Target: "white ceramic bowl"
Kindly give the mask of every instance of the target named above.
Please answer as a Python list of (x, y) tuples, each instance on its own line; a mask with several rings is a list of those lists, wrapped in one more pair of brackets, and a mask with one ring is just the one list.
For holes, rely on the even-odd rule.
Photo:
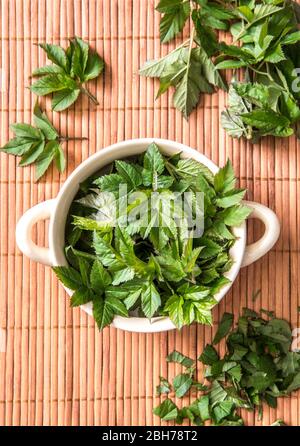
[[(129, 140), (112, 145), (99, 151), (80, 164), (73, 172), (66, 181), (55, 199), (45, 201), (26, 211), (19, 221), (16, 228), (16, 236), (17, 244), (21, 251), (31, 259), (50, 266), (63, 265), (67, 264), (64, 252), (66, 218), (71, 204), (79, 188), (79, 184), (101, 168), (115, 160), (142, 153), (151, 142), (155, 141), (165, 155), (171, 155), (182, 151), (182, 158), (192, 158), (204, 164), (215, 174), (219, 168), (214, 163), (202, 154), (193, 149), (173, 141), (147, 138), (141, 139)], [(232, 282), (223, 287), (215, 297), (218, 302), (224, 297), (241, 268), (252, 263), (269, 251), (278, 239), (280, 231), (280, 226), (276, 215), (268, 208), (260, 204), (252, 202), (244, 202), (253, 209), (251, 217), (260, 219), (265, 224), (265, 231), (261, 239), (250, 245), (246, 245), (246, 223), (233, 229), (237, 239), (230, 252), (234, 262), (232, 268), (225, 274)], [(137, 332), (156, 332), (174, 329), (174, 325), (168, 317), (156, 317), (150, 321), (146, 318), (116, 316), (113, 321), (112, 326), (125, 330)], [(49, 230), (49, 248), (37, 246), (32, 240), (31, 235), (33, 225), (43, 219), (50, 219)], [(82, 306), (83, 310), (92, 316), (92, 308), (90, 303)], [(72, 295), (72, 291), (65, 287), (67, 294)]]

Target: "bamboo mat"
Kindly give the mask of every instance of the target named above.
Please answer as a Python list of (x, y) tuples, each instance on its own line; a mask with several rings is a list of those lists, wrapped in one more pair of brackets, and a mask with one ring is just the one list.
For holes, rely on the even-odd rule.
[[(34, 169), (17, 167), (14, 157), (1, 153), (0, 180), (0, 425), (156, 425), (161, 423), (152, 413), (152, 407), (160, 402), (154, 392), (159, 375), (172, 377), (179, 369), (166, 365), (165, 356), (175, 348), (194, 358), (199, 355), (215, 330), (194, 325), (179, 332), (156, 334), (133, 334), (110, 328), (99, 334), (92, 319), (78, 309), (70, 309), (66, 295), (49, 268), (33, 262), (22, 256), (15, 244), (15, 224), (25, 210), (44, 200), (55, 197), (66, 178), (81, 161), (105, 146), (125, 139), (143, 137), (162, 137), (184, 143), (202, 152), (219, 165), (223, 165), (229, 156), (232, 160), (241, 186), (248, 188), (248, 199), (263, 203), (275, 210), (282, 223), (281, 237), (274, 249), (261, 260), (241, 271), (231, 291), (214, 311), (215, 325), (225, 310), (237, 313), (246, 305), (255, 309), (266, 308), (291, 321), (293, 327), (299, 326), (300, 255), (300, 203), (300, 151), (295, 138), (278, 140), (266, 139), (258, 145), (234, 141), (220, 128), (219, 117), (227, 96), (222, 92), (204, 98), (187, 123), (173, 107), (170, 94), (155, 102), (156, 81), (137, 76), (138, 67), (147, 59), (160, 56), (168, 50), (159, 43), (159, 14), (154, 11), (155, 1), (145, 0), (0, 0), (1, 146), (11, 137), (8, 126), (14, 122), (30, 122), (35, 98), (27, 88), (32, 69), (45, 63), (45, 53), (34, 44), (38, 42), (57, 43), (66, 46), (68, 38), (78, 35), (89, 41), (105, 59), (107, 65), (104, 77), (90, 83), (92, 92), (97, 94), (100, 104), (97, 108), (84, 98), (66, 112), (50, 114), (50, 101), (41, 101), (61, 135), (89, 137), (89, 141), (72, 143), (63, 146), (68, 155), (68, 170), (61, 176), (52, 169), (39, 183), (34, 183)], [(258, 422), (253, 414), (244, 414), (247, 424), (268, 425), (279, 417), (293, 425), (300, 425), (299, 400), (300, 394), (294, 393), (291, 398), (281, 399), (277, 411), (265, 408), (263, 420)], [(35, 233), (36, 241), (42, 245), (46, 244), (47, 225), (39, 224)], [(250, 240), (261, 236), (261, 226), (250, 222), (248, 232)], [(251, 296), (259, 288), (261, 293), (254, 303)]]

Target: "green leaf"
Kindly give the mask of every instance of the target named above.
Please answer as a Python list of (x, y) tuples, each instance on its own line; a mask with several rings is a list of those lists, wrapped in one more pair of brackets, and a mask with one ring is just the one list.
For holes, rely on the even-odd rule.
[(75, 37), (75, 39), (71, 42), (73, 50), (72, 56), (71, 69), (71, 73), (76, 76), (82, 81), (84, 81), (84, 72), (86, 68), (88, 57), (89, 49), (89, 45), (81, 39), (79, 37)]
[(252, 105), (247, 99), (240, 96), (239, 84), (234, 81), (233, 80), (229, 88), (229, 96), (228, 98), (229, 108), (221, 113), (221, 123), (224, 129), (227, 131), (230, 136), (238, 138), (244, 136), (249, 140), (252, 136), (252, 132), (248, 128), (243, 122), (241, 115), (248, 112), (252, 109)]
[(66, 75), (62, 74), (49, 74), (42, 77), (33, 83), (30, 87), (31, 91), (39, 96), (43, 96), (53, 92), (57, 92), (63, 90), (72, 90), (77, 88), (76, 82), (70, 77)]
[(64, 171), (66, 166), (66, 162), (65, 158), (64, 153), (59, 143), (56, 148), (56, 152), (55, 157), (56, 165), (59, 172), (63, 172)]
[(180, 260), (178, 260), (174, 259), (171, 255), (162, 255), (156, 257), (156, 260), (159, 264), (161, 268), (162, 273), (166, 280), (172, 281), (174, 282), (178, 282), (186, 276), (183, 266)]
[(214, 186), (216, 191), (219, 192), (226, 193), (231, 191), (234, 190), (236, 181), (233, 168), (231, 163), (229, 159), (225, 166), (219, 169), (214, 178)]
[(283, 420), (279, 419), (277, 420), (270, 425), (271, 426), (286, 426), (286, 424)]
[(3, 146), (0, 150), (13, 155), (17, 156), (21, 156), (25, 153), (31, 148), (34, 143), (33, 141), (28, 141), (28, 139), (22, 138), (12, 138), (8, 143)]
[(176, 173), (180, 175), (182, 177), (187, 177), (191, 176), (194, 177), (198, 177), (199, 175), (203, 175), (209, 183), (213, 183), (214, 179), (214, 176), (210, 170), (210, 169), (201, 163), (193, 159), (189, 158), (185, 159), (180, 159), (177, 164), (176, 169)]
[(153, 143), (148, 146), (146, 151), (144, 155), (144, 168), (152, 172), (152, 173), (156, 172), (160, 175), (164, 170), (165, 166), (164, 164), (164, 160), (159, 150), (158, 146), (154, 143)]
[(35, 125), (42, 131), (44, 135), (47, 140), (53, 140), (57, 138), (59, 136), (57, 132), (47, 117), (45, 113), (43, 113), (39, 106), (38, 102), (36, 102), (34, 109), (34, 117)]
[(233, 322), (233, 314), (229, 313), (224, 313), (221, 322), (220, 322), (216, 333), (213, 340), (213, 344), (217, 344), (226, 336), (227, 336), (232, 326)]
[(181, 398), (188, 392), (192, 385), (193, 381), (190, 375), (191, 374), (178, 374), (173, 380), (173, 386), (175, 393), (176, 397)]
[(292, 381), (289, 385), (286, 390), (287, 393), (290, 393), (300, 388), (300, 372), (298, 372), (298, 373), (294, 375)]
[(111, 286), (107, 287), (106, 292), (107, 297), (111, 296), (116, 297), (119, 299), (123, 299), (123, 301), (127, 309), (129, 309), (133, 307), (140, 296), (142, 291), (142, 287), (145, 282), (140, 279), (136, 278), (123, 284), (122, 287), (115, 286)]
[(246, 113), (242, 115), (243, 122), (256, 128), (260, 129), (265, 132), (269, 132), (274, 129), (278, 127), (284, 127), (289, 126), (289, 120), (282, 115), (272, 110), (253, 110), (252, 112)]
[(82, 285), (82, 281), (80, 273), (73, 268), (69, 266), (70, 267), (60, 266), (55, 266), (57, 267), (52, 267), (53, 270), (59, 279), (66, 287), (72, 289), (70, 290), (75, 290), (79, 289)]
[(164, 400), (160, 405), (153, 409), (153, 413), (158, 416), (164, 421), (174, 420), (176, 419), (178, 414), (178, 410), (177, 406), (173, 403), (173, 401), (169, 399)]
[(110, 174), (108, 175), (101, 176), (98, 178), (93, 182), (103, 191), (112, 192), (118, 192), (119, 190), (120, 184), (121, 184), (123, 180), (121, 175), (117, 174)]
[(207, 305), (206, 301), (204, 304), (201, 302), (193, 302), (193, 304), (195, 311), (195, 321), (201, 324), (210, 325), (212, 325), (212, 315), (211, 310), (217, 303), (217, 301), (210, 299)]
[(174, 362), (180, 364), (185, 367), (188, 368), (192, 367), (194, 364), (194, 360), (193, 360), (190, 358), (175, 350), (166, 357), (166, 361), (169, 362)]
[(28, 124), (22, 123), (16, 123), (10, 125), (11, 130), (13, 131), (17, 138), (27, 138), (27, 139), (32, 141), (33, 142), (39, 141), (42, 139), (42, 135), (39, 130), (32, 126)]
[(210, 419), (209, 400), (209, 396), (207, 395), (203, 395), (197, 400), (197, 404), (199, 412), (201, 419), (203, 422)]
[(213, 408), (213, 416), (216, 422), (216, 423), (220, 423), (220, 421), (227, 417), (231, 414), (233, 407), (233, 402), (229, 401), (221, 401), (220, 403)]
[[(242, 98), (244, 98), (248, 101), (260, 107), (268, 108), (270, 103), (270, 93), (269, 88), (265, 85), (257, 83), (239, 83), (235, 82), (233, 86), (234, 91)], [(242, 106), (242, 110), (246, 108)]]
[(118, 285), (125, 282), (129, 281), (133, 279), (135, 275), (135, 270), (130, 267), (125, 267), (122, 269), (118, 270), (114, 272), (113, 276), (113, 280), (112, 284), (114, 285)]
[(135, 189), (142, 184), (142, 176), (140, 172), (134, 165), (121, 160), (118, 160), (114, 162), (118, 173), (121, 177), (123, 181), (129, 185), (131, 189)]
[(222, 402), (227, 398), (227, 393), (222, 386), (217, 380), (212, 381), (212, 385), (210, 391), (210, 402), (212, 406), (213, 406)]
[(204, 50), (209, 57), (213, 56), (218, 50), (218, 42), (216, 33), (208, 26), (205, 25), (203, 20), (199, 11), (194, 9), (192, 13), (192, 17), (193, 21), (199, 41), (200, 45)]
[(215, 68), (219, 70), (224, 69), (236, 69), (247, 66), (247, 62), (246, 62), (242, 60), (227, 59), (216, 64)]
[(57, 153), (57, 149), (59, 145), (60, 144), (56, 141), (49, 141), (46, 145), (41, 155), (37, 158), (36, 163), (36, 180), (43, 176), (46, 171), (55, 157)]
[(264, 18), (274, 14), (282, 9), (283, 8), (270, 4), (257, 4), (254, 9), (253, 13), (253, 17), (251, 21), (252, 25), (257, 22), (263, 19)]
[(239, 204), (242, 199), (243, 199), (246, 192), (244, 189), (235, 189), (231, 191), (230, 191), (223, 195), (219, 198), (216, 199), (216, 203), (218, 207), (225, 208), (226, 208)]
[(224, 223), (228, 226), (240, 226), (251, 213), (252, 209), (242, 205), (238, 205), (231, 207), (224, 210), (223, 213)]
[(283, 51), (281, 44), (279, 44), (274, 48), (273, 48), (269, 51), (268, 51), (266, 57), (265, 55), (265, 60), (266, 62), (270, 62), (274, 64), (276, 64), (286, 59), (286, 57)]
[(183, 305), (184, 301), (182, 297), (176, 295), (172, 295), (167, 301), (163, 310), (167, 313), (174, 324), (178, 329), (182, 328), (183, 324), (184, 324)]
[[(161, 19), (160, 24), (160, 38), (162, 43), (165, 43), (172, 39), (180, 32), (181, 32), (190, 13), (190, 6), (189, 1), (182, 0), (180, 3), (176, 0), (175, 5), (173, 2), (172, 8), (163, 8), (164, 15)], [(158, 5), (157, 9), (162, 11), (162, 8)]]
[[(239, 138), (244, 135), (244, 134), (246, 130), (241, 118), (236, 114), (233, 113), (228, 109), (221, 113), (221, 123), (222, 127), (226, 130), (228, 134), (234, 138)], [(247, 137), (247, 133), (245, 136)]]
[(186, 53), (186, 48), (177, 48), (165, 56), (157, 60), (149, 60), (140, 68), (139, 73), (140, 75), (150, 77), (161, 77), (166, 71), (168, 67), (182, 59)]
[(166, 394), (170, 393), (171, 389), (170, 383), (169, 383), (167, 379), (166, 379), (161, 376), (159, 378), (160, 380), (159, 385), (156, 386), (156, 393), (158, 396), (162, 394)]
[(64, 69), (56, 65), (45, 65), (47, 66), (37, 68), (33, 71), (32, 76), (39, 76), (47, 74), (55, 74), (64, 73)]
[(202, 353), (198, 359), (200, 361), (204, 364), (208, 365), (212, 365), (217, 361), (219, 360), (219, 356), (214, 347), (213, 346), (208, 344), (204, 349)]
[(111, 296), (107, 296), (104, 302), (104, 306), (108, 306), (113, 310), (114, 314), (116, 314), (124, 317), (128, 317), (128, 312), (126, 307), (123, 302), (115, 297)]
[(98, 221), (91, 218), (76, 216), (76, 214), (73, 218), (72, 224), (78, 228), (82, 230), (91, 231), (100, 231), (103, 233), (110, 233), (111, 231), (111, 225), (107, 224), (107, 222)]
[(96, 231), (94, 231), (93, 240), (93, 247), (96, 253), (103, 265), (107, 267), (111, 267), (115, 265), (116, 261), (116, 254), (114, 250), (110, 244), (105, 240), (105, 238)]
[(283, 39), (281, 39), (281, 45), (292, 45), (300, 41), (300, 31), (295, 31), (297, 32), (290, 33), (283, 37)]
[(91, 286), (96, 293), (98, 294), (102, 294), (105, 290), (111, 283), (111, 278), (109, 272), (105, 269), (104, 268), (101, 262), (98, 259), (94, 261), (91, 271), (90, 276), (90, 280)]
[(39, 44), (39, 45), (46, 53), (49, 60), (50, 60), (57, 65), (67, 71), (68, 67), (68, 60), (65, 51), (60, 47), (61, 46), (44, 43)]
[(239, 17), (243, 19), (245, 19), (249, 22), (253, 21), (254, 15), (252, 11), (249, 6), (245, 5), (241, 5), (235, 9), (235, 14)]
[(71, 297), (71, 305), (72, 307), (76, 307), (82, 305), (83, 305), (93, 300), (94, 295), (90, 289), (84, 287), (80, 287), (75, 291)]
[(160, 295), (153, 283), (146, 285), (142, 292), (141, 297), (142, 310), (146, 317), (150, 319), (155, 313), (161, 304), (161, 300)]
[(98, 297), (93, 300), (93, 316), (96, 322), (99, 329), (100, 330), (109, 325), (112, 323), (114, 316), (114, 312), (111, 306), (109, 305), (105, 305), (105, 301), (102, 297)]
[(43, 141), (32, 144), (31, 148), (23, 155), (19, 164), (18, 165), (23, 167), (28, 165), (36, 161), (39, 156), (41, 155), (44, 150), (45, 146), (45, 141)]
[(93, 79), (99, 76), (104, 69), (105, 63), (104, 65), (104, 61), (97, 53), (90, 50), (89, 53), (87, 62), (86, 67), (84, 73), (84, 80), (85, 82), (89, 80)]
[(202, 61), (200, 48), (193, 48), (191, 51), (186, 62), (184, 74), (177, 86), (173, 98), (175, 107), (182, 112), (185, 118), (187, 119), (193, 109), (199, 101), (200, 92), (209, 93), (213, 93), (213, 88), (204, 76), (200, 74), (201, 72)]
[(76, 88), (74, 90), (64, 89), (58, 92), (54, 93), (52, 101), (52, 110), (57, 112), (62, 111), (71, 106), (77, 99), (80, 93), (80, 89)]

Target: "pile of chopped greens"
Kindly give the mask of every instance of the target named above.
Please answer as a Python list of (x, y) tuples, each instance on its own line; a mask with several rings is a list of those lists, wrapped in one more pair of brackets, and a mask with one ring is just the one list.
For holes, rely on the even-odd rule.
[[(259, 419), (263, 416), (262, 408), (264, 402), (272, 408), (276, 408), (278, 397), (286, 396), (300, 388), (300, 351), (290, 351), (292, 339), (292, 334), (290, 326), (285, 320), (275, 318), (271, 313), (269, 320), (262, 318), (260, 314), (245, 308), (242, 315), (238, 320), (236, 329), (232, 329), (233, 315), (229, 313), (224, 314), (213, 341), (212, 345), (207, 345), (198, 360), (205, 366), (203, 382), (199, 382), (196, 377), (196, 362), (176, 351), (167, 356), (167, 361), (181, 364), (185, 368), (184, 372), (174, 377), (172, 385), (165, 378), (161, 377), (157, 390), (157, 395), (173, 393), (178, 399), (196, 392), (196, 398), (189, 406), (179, 409), (172, 400), (168, 397), (157, 407), (152, 411), (164, 421), (174, 420), (180, 425), (186, 418), (194, 425), (203, 425), (207, 422), (220, 426), (244, 425), (239, 409), (245, 409), (251, 411), (257, 410)], [(226, 336), (226, 352), (224, 356), (220, 357), (214, 346), (220, 342)], [(280, 425), (284, 424), (281, 420), (277, 420), (272, 425)]]
[[(227, 91), (227, 86), (219, 71), (225, 69), (242, 69), (245, 79), (240, 83), (234, 75), (229, 90), (229, 106), (222, 114), (222, 125), (232, 137), (245, 137), (255, 142), (262, 136), (269, 135), (285, 137), (293, 134), (300, 118), (299, 102), (300, 98), (299, 66), (300, 60), (300, 32), (298, 28), (300, 9), (295, 1), (265, 0), (261, 1), (247, 0), (232, 1), (228, 0), (219, 1), (197, 0), (193, 1), (181, 0), (161, 0), (156, 8), (162, 15), (160, 26), (160, 36), (163, 43), (170, 41), (182, 30), (186, 22), (191, 19), (191, 31), (189, 39), (160, 59), (149, 61), (140, 69), (140, 74), (149, 77), (159, 77), (160, 85), (157, 96), (161, 95), (171, 87), (175, 87), (174, 104), (187, 118), (197, 104), (201, 93), (213, 93), (217, 87)], [(218, 30), (228, 32), (233, 43), (227, 44), (218, 37)]]
[[(235, 187), (236, 180), (230, 161), (215, 175), (205, 166), (192, 159), (181, 159), (180, 153), (170, 157), (163, 156), (156, 144), (152, 143), (142, 155), (133, 160), (117, 160), (103, 172), (97, 173), (83, 183), (71, 206), (66, 227), (66, 244), (65, 251), (69, 266), (54, 267), (54, 271), (65, 286), (74, 291), (70, 305), (77, 306), (92, 301), (94, 317), (100, 329), (111, 323), (115, 315), (128, 316), (132, 314), (151, 319), (156, 316), (169, 316), (177, 328), (195, 322), (212, 324), (211, 309), (217, 303), (213, 296), (229, 281), (224, 275), (233, 266), (229, 251), (236, 240), (231, 227), (241, 225), (250, 213), (250, 209), (240, 203), (246, 191)], [(203, 192), (204, 231), (198, 237), (189, 226), (184, 211), (178, 225), (175, 196), (180, 197), (186, 192), (190, 193), (192, 215), (197, 211), (197, 192)], [(169, 202), (173, 212), (166, 212)], [(119, 213), (112, 212), (116, 207)], [(125, 184), (126, 192), (122, 189)]]

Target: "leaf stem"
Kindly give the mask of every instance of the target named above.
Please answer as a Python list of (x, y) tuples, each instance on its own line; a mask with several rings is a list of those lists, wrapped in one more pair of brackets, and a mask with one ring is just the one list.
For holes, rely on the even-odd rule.
[(187, 68), (190, 65), (190, 61), (192, 48), (194, 42), (195, 28), (193, 27), (191, 34), (189, 46), (189, 50), (187, 64)]
[(75, 141), (79, 141), (88, 140), (88, 138), (86, 137), (60, 137), (58, 138), (59, 142)]
[(90, 92), (89, 90), (82, 86), (81, 87), (80, 89), (82, 93), (88, 96), (95, 105), (99, 105), (99, 103), (96, 97), (91, 93)]

